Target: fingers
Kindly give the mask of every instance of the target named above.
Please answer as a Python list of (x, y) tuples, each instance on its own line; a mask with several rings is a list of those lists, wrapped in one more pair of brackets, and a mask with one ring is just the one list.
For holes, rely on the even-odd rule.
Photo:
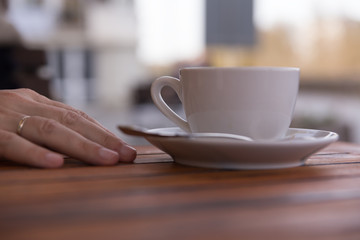
[(29, 97), (29, 99), (49, 106), (53, 106), (61, 109), (65, 109), (76, 113), (84, 118), (89, 121), (95, 124), (110, 134), (114, 135), (112, 133), (104, 127), (97, 121), (89, 116), (85, 113), (81, 111), (63, 103), (49, 99), (31, 90), (29, 91), (26, 90), (28, 89), (23, 89)]
[(0, 130), (0, 158), (2, 157), (22, 164), (31, 165), (38, 167), (47, 168), (56, 168), (62, 166), (64, 161), (62, 155), (36, 145), (36, 144), (30, 142), (14, 133), (8, 131)]
[(115, 165), (120, 159), (118, 153), (102, 146), (84, 137), (80, 134), (66, 127), (54, 120), (46, 119), (47, 118), (33, 116), (27, 119), (25, 125), (22, 130), (21, 136), (36, 144), (45, 146), (58, 152), (60, 152), (90, 164), (99, 165)]
[[(0, 141), (0, 155), (14, 161), (41, 167), (60, 167), (63, 163), (63, 158), (59, 153), (67, 155), (90, 164), (103, 165), (113, 165), (120, 161), (129, 162), (133, 161), (136, 156), (136, 150), (129, 146), (106, 129), (99, 123), (82, 112), (64, 104), (53, 101), (30, 90), (24, 89), (16, 90), (2, 90), (0, 93), (0, 137), (4, 136)], [(16, 134), (17, 129), (23, 122), (21, 137)], [(24, 121), (20, 121), (25, 115), (32, 116)], [(3, 141), (3, 139), (8, 139), (8, 141)]]
[(28, 115), (37, 115), (39, 113), (33, 112), (33, 108), (36, 108), (39, 103), (44, 105), (58, 107), (56, 108), (72, 111), (82, 116), (82, 117), (95, 124), (100, 128), (112, 135), (114, 135), (105, 128), (98, 122), (83, 112), (72, 107), (57, 101), (51, 100), (39, 94), (32, 90), (28, 89), (19, 89), (15, 90), (1, 90), (0, 98), (0, 102), (5, 106), (10, 106), (12, 110), (21, 113), (25, 113)]
[[(8, 94), (14, 102), (18, 103), (13, 106), (13, 109), (19, 113), (31, 116), (39, 116), (50, 119), (54, 119), (66, 127), (78, 133), (87, 139), (101, 145), (118, 153), (120, 161), (126, 162), (130, 162), (134, 160), (136, 156), (136, 150), (128, 145), (102, 126), (95, 120), (91, 118), (84, 113), (71, 107), (61, 103), (53, 101), (30, 90), (20, 89), (21, 94), (8, 91)], [(16, 123), (21, 119), (17, 115), (18, 121), (10, 120)], [(65, 133), (64, 131), (60, 131), (59, 134)], [(12, 123), (12, 130), (15, 126)], [(10, 126), (10, 123), (5, 125)]]
[(87, 139), (91, 141), (99, 144), (118, 153), (120, 161), (127, 162), (133, 161), (137, 155), (135, 150), (113, 134), (109, 132), (95, 123), (82, 116), (85, 116), (74, 111), (53, 106), (50, 106), (42, 104), (37, 105), (32, 107), (34, 109), (30, 110), (38, 115), (46, 118), (53, 119), (57, 121), (66, 127), (78, 133)]

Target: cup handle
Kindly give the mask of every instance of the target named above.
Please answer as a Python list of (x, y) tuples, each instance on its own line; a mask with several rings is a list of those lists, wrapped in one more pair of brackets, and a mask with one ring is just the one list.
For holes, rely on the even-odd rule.
[(167, 86), (171, 88), (175, 91), (181, 102), (183, 101), (182, 92), (182, 87), (179, 79), (172, 77), (168, 76), (165, 76), (158, 78), (152, 83), (151, 88), (151, 95), (154, 103), (159, 109), (166, 117), (177, 125), (183, 130), (187, 132), (191, 132), (190, 127), (187, 121), (182, 118), (172, 110), (164, 100), (161, 94), (161, 90), (165, 87)]

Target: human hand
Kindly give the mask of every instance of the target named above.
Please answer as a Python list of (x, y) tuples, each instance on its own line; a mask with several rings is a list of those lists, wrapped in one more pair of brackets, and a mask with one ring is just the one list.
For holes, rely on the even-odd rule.
[[(28, 89), (18, 89), (14, 90), (0, 90), (0, 157), (20, 163), (45, 168), (54, 168), (62, 166), (64, 161), (63, 154), (90, 164), (99, 165), (113, 165), (119, 162), (132, 162), (136, 156), (136, 150), (128, 145), (102, 126), (95, 120), (84, 113), (65, 104), (51, 100)], [(21, 128), (21, 121), (23, 124)]]

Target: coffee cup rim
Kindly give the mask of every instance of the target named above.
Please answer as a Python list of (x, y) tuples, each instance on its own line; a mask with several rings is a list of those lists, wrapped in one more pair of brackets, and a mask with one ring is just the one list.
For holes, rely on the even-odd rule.
[(300, 68), (296, 67), (291, 67), (271, 66), (251, 66), (231, 67), (210, 67), (208, 66), (204, 67), (198, 66), (194, 66), (196, 67), (186, 67), (182, 68), (179, 70), (180, 72), (185, 71), (196, 71), (200, 70), (207, 71), (217, 71), (221, 70), (238, 71), (286, 71), (294, 71), (299, 72), (300, 70)]

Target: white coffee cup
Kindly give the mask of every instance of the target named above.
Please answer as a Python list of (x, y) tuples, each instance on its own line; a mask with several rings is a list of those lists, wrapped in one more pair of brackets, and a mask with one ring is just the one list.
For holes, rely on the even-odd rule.
[[(156, 79), (151, 86), (151, 93), (154, 103), (165, 116), (186, 132), (214, 132), (239, 134), (258, 140), (275, 140), (284, 136), (290, 125), (292, 118), (298, 91), (300, 69), (288, 67), (244, 67), (228, 68), (206, 67), (180, 68), (180, 78), (165, 76)], [(182, 103), (186, 117), (186, 119), (181, 118), (164, 101), (160, 91), (167, 86), (175, 91)]]

